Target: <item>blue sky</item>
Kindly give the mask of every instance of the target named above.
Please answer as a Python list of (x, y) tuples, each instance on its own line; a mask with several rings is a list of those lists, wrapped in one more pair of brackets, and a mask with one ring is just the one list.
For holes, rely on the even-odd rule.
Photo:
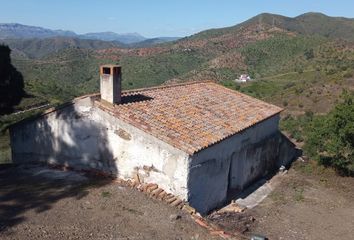
[(54, 29), (72, 30), (78, 33), (109, 31), (120, 33), (137, 32), (147, 37), (164, 36), (183, 36), (190, 35), (205, 29), (222, 27), (234, 25), (260, 13), (269, 12), (293, 17), (309, 11), (316, 12), (321, 12), (331, 16), (341, 16), (354, 18), (354, 0), (348, 0), (223, 0), (108, 0), (0, 0), (1, 11), (0, 18), (0, 23), (8, 23), (13, 22), (44, 27)]

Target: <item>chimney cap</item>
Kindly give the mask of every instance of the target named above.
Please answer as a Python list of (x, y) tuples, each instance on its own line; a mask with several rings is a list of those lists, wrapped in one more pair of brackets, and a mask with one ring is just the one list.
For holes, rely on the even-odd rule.
[(107, 68), (120, 67), (121, 67), (121, 65), (109, 64), (104, 64), (106, 65), (101, 65), (100, 68), (105, 68), (103, 67)]
[(101, 65), (100, 68), (100, 72), (101, 76), (103, 74), (111, 75), (111, 74), (120, 72), (121, 66), (119, 65), (109, 64), (105, 64), (107, 65)]

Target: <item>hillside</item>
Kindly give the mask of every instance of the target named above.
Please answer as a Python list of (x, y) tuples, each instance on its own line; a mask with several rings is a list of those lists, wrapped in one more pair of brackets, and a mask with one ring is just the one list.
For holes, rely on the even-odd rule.
[(250, 26), (256, 26), (259, 31), (263, 31), (261, 29), (270, 27), (274, 28), (278, 28), (299, 34), (308, 35), (317, 35), (333, 39), (354, 40), (354, 19), (339, 17), (332, 17), (319, 13), (313, 13), (306, 13), (293, 18), (275, 14), (265, 13), (260, 14), (242, 23), (230, 27), (206, 30), (192, 36), (192, 38), (199, 39), (215, 37), (219, 37), (226, 34), (234, 33), (243, 28), (246, 28)]
[(177, 40), (181, 38), (179, 37), (156, 37), (158, 38), (154, 38), (146, 39), (142, 41), (135, 43), (129, 44), (128, 47), (138, 48), (154, 46), (155, 45), (165, 43), (172, 42)]
[[(98, 64), (115, 63), (123, 65), (123, 87), (127, 89), (161, 84), (167, 82), (210, 79), (218, 81), (228, 86), (286, 107), (290, 112), (300, 114), (311, 108), (319, 112), (328, 112), (343, 88), (351, 88), (351, 77), (353, 73), (353, 44), (348, 40), (339, 40), (345, 38), (344, 34), (335, 39), (325, 34), (323, 29), (318, 27), (318, 32), (310, 31), (323, 22), (327, 29), (337, 28), (337, 32), (354, 21), (349, 19), (327, 17), (321, 14), (309, 13), (293, 18), (269, 14), (261, 14), (243, 23), (227, 28), (208, 30), (173, 42), (160, 44), (150, 47), (126, 48), (111, 42), (65, 38), (55, 38), (36, 40), (6, 41), (13, 50), (14, 63), (25, 77), (26, 86), (32, 94), (61, 101), (74, 96), (98, 90)], [(232, 82), (242, 73), (248, 73), (257, 81), (241, 85)], [(314, 92), (330, 92), (330, 98), (325, 94), (314, 94)], [(307, 93), (302, 95), (301, 89)], [(307, 21), (305, 25), (300, 22)]]
[(68, 48), (96, 49), (102, 49), (116, 47), (121, 47), (122, 44), (115, 42), (110, 42), (98, 40), (80, 39), (76, 38), (62, 37), (52, 37), (54, 38), (34, 39), (6, 39), (0, 40), (0, 44), (1, 43), (8, 45), (13, 51), (17, 58), (19, 57), (37, 59), (41, 58)]
[[(12, 63), (23, 76), (25, 89), (27, 95), (15, 108), (15, 112), (40, 106), (54, 106), (80, 95), (99, 91), (98, 68), (100, 64), (120, 64), (123, 68), (123, 89), (139, 88), (174, 82), (197, 80), (215, 80), (227, 87), (237, 90), (283, 107), (281, 126), (301, 146), (311, 131), (303, 130), (312, 124), (313, 119), (326, 114), (342, 99), (342, 92), (354, 90), (354, 40), (343, 29), (351, 30), (353, 20), (349, 19), (328, 17), (321, 14), (310, 13), (293, 18), (270, 14), (261, 14), (243, 23), (227, 28), (208, 30), (176, 41), (150, 46), (151, 42), (159, 42), (159, 40), (146, 40), (140, 45), (121, 45), (116, 42), (70, 38), (25, 39), (5, 40), (12, 50)], [(5, 115), (0, 118), (0, 130), (5, 129), (8, 124), (41, 111), (41, 109), (14, 115)], [(0, 134), (0, 147), (4, 152), (0, 159), (9, 159), (8, 137)], [(239, 75), (249, 73), (254, 81), (243, 84), (239, 84), (234, 81)]]

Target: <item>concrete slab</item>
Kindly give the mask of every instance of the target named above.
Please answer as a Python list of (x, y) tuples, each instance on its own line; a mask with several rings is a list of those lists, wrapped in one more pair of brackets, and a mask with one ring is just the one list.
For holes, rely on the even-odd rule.
[(263, 201), (273, 190), (280, 181), (281, 179), (282, 174), (279, 173), (267, 181), (266, 179), (262, 179), (249, 187), (239, 195), (235, 202), (239, 205), (250, 209), (253, 208)]

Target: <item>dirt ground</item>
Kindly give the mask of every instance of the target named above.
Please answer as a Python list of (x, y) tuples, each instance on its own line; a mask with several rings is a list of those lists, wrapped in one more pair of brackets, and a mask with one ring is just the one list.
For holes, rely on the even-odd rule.
[[(42, 168), (37, 169), (22, 167), (18, 168), (0, 168), (0, 239), (136, 239), (219, 239), (208, 232), (193, 221), (189, 215), (162, 202), (149, 198), (136, 190), (119, 186), (107, 180), (92, 179), (86, 176), (68, 171), (64, 172)], [(354, 233), (354, 178), (342, 177), (337, 176), (333, 171), (319, 167), (312, 163), (296, 162), (282, 178), (271, 194), (259, 205), (242, 213), (231, 213), (221, 214), (217, 217), (211, 215), (206, 218), (210, 223), (228, 232), (244, 232), (248, 239), (255, 234), (265, 236), (269, 239), (353, 239)]]
[(322, 168), (317, 166), (313, 163), (304, 163), (299, 161), (294, 163), (292, 167), (287, 174), (282, 177), (282, 181), (268, 197), (259, 205), (252, 209), (246, 211), (256, 219), (251, 227), (250, 232), (260, 234), (266, 236), (270, 239), (295, 239), (299, 240), (304, 239), (354, 239), (354, 178), (344, 177), (337, 176), (332, 170)]
[(134, 240), (145, 239), (219, 239), (211, 235), (204, 229), (200, 227), (187, 215), (181, 211), (157, 200), (150, 199), (142, 193), (130, 188), (121, 187), (106, 180), (88, 179), (84, 176), (79, 175), (53, 172), (55, 170), (36, 169), (35, 171), (15, 168), (0, 169), (0, 239), (108, 239), (123, 240), (130, 239)]

